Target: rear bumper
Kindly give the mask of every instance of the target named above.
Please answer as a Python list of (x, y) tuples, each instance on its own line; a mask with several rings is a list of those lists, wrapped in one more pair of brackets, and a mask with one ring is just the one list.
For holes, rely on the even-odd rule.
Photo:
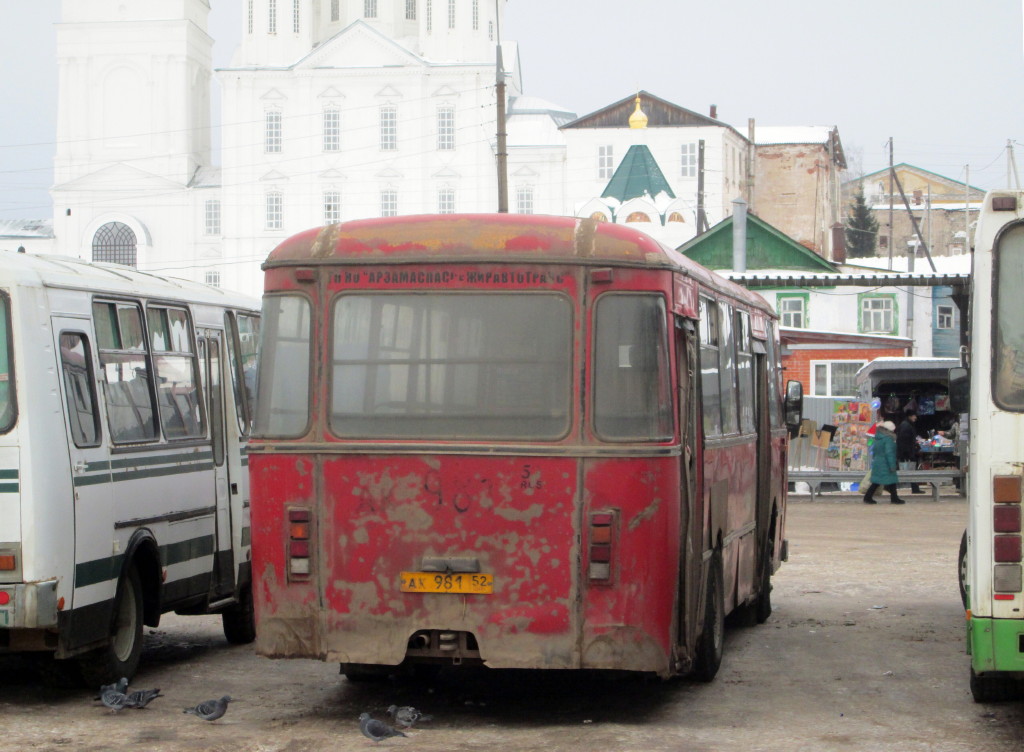
[(0, 606), (0, 629), (20, 629), (55, 628), (58, 622), (57, 593), (57, 580), (18, 584), (0, 584), (0, 593), (7, 594), (6, 603)]
[(970, 650), (974, 671), (979, 674), (996, 671), (1003, 672), (1024, 672), (1024, 620), (1012, 619), (970, 618), (969, 627)]

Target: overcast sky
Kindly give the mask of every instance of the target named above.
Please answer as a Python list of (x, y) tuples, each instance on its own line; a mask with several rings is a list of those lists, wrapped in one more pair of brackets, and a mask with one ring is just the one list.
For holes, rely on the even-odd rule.
[[(525, 94), (542, 98), (583, 115), (642, 90), (705, 115), (715, 103), (719, 118), (745, 134), (749, 117), (761, 125), (836, 125), (853, 172), (872, 172), (888, 164), (887, 139), (893, 138), (894, 158), (958, 180), (967, 179), (980, 188), (1004, 187), (1007, 182), (1007, 140), (1024, 145), (1024, 55), (1022, 51), (1022, 0), (859, 0), (855, 3), (815, 0), (509, 0), (501, 36), (519, 42)], [(48, 189), (52, 179), (56, 110), (55, 22), (59, 20), (59, 0), (0, 0), (0, 219), (51, 217)], [(211, 0), (215, 65), (226, 66), (240, 36), (242, 0)]]

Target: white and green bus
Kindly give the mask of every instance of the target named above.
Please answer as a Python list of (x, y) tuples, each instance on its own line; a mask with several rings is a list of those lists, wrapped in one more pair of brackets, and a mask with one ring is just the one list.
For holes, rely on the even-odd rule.
[(986, 195), (975, 238), (970, 317), (969, 369), (951, 373), (951, 393), (956, 411), (967, 411), (969, 394), (969, 441), (967, 487), (969, 516), (965, 542), (961, 550), (961, 575), (966, 607), (971, 690), (977, 702), (1011, 699), (1024, 689), (1024, 586), (1022, 579), (1022, 501), (1024, 497), (1024, 278), (1024, 191), (992, 191)]
[(252, 410), (246, 377), (255, 364), (259, 322), (259, 302), (210, 286), (155, 275), (112, 264), (92, 264), (68, 258), (0, 251), (0, 653), (32, 653), (63, 675), (68, 668), (93, 685), (133, 676), (141, 657), (143, 625), (157, 626), (162, 613), (222, 613), (225, 634), (232, 643), (253, 640), (246, 443)]

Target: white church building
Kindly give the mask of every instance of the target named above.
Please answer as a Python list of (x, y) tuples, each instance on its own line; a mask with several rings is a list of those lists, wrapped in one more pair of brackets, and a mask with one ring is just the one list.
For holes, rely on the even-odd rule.
[[(302, 229), (351, 219), (402, 214), (496, 211), (498, 205), (496, 54), (505, 0), (242, 0), (242, 40), (228, 68), (213, 70), (208, 0), (64, 0), (57, 35), (59, 87), (52, 246), (29, 248), (95, 260), (114, 261), (258, 294), (262, 287), (260, 264), (279, 242)], [(640, 91), (585, 117), (524, 94), (517, 44), (501, 39), (506, 94), (509, 212), (590, 216), (631, 223), (675, 247), (696, 235), (700, 211), (710, 226), (729, 215), (732, 199), (746, 195), (751, 142), (730, 126)], [(211, 83), (216, 76), (220, 92), (220, 153), (212, 153)]]

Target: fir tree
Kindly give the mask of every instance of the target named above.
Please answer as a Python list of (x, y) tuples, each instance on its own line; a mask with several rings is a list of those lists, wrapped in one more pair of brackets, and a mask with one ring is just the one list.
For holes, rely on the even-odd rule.
[(879, 225), (865, 199), (862, 187), (854, 197), (846, 223), (845, 233), (848, 257), (853, 258), (863, 258), (875, 256), (876, 241)]

